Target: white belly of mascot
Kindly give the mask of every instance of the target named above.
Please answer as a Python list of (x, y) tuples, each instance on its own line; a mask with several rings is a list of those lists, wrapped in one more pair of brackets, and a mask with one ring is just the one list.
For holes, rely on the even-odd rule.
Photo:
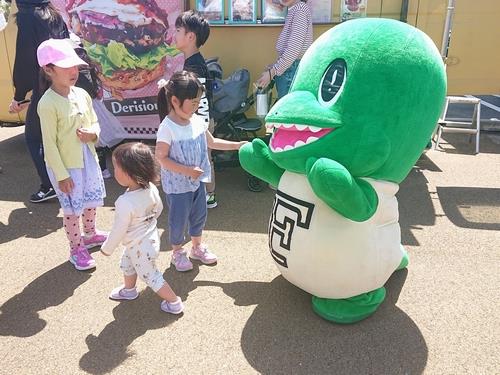
[(401, 262), (403, 255), (400, 243), (401, 239), (397, 200), (395, 196), (399, 186), (395, 183), (366, 178), (376, 191), (379, 199), (377, 211), (370, 219), (363, 222), (357, 222), (347, 219), (329, 207), (315, 195), (310, 186), (306, 176), (285, 171), (280, 180), (269, 224), (269, 242), (271, 254), (281, 273), (289, 282), (317, 297), (335, 299), (349, 298), (382, 287)]

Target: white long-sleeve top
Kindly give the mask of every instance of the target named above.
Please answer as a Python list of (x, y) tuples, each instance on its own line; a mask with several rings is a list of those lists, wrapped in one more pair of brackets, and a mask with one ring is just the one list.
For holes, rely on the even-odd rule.
[(158, 190), (154, 184), (150, 183), (148, 189), (142, 189), (131, 191), (128, 190), (117, 199), (115, 203), (115, 217), (113, 227), (107, 239), (101, 247), (101, 250), (106, 254), (110, 255), (121, 243), (128, 248), (137, 244), (142, 240), (150, 237), (157, 229), (157, 219), (162, 212), (163, 206)]

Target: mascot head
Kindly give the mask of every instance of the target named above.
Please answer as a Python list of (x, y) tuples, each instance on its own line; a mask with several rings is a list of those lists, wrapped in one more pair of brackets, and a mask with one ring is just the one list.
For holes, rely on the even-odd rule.
[(398, 183), (403, 180), (419, 157), (430, 138), (443, 106), (446, 93), (446, 75), (441, 57), (433, 42), (426, 34), (407, 24), (394, 20), (365, 18), (345, 22), (327, 31), (313, 43), (301, 60), (289, 93), (272, 107), (266, 119), (268, 127), (275, 127), (270, 143), (271, 158), (281, 168), (298, 173), (305, 173), (305, 161), (310, 157), (333, 159), (345, 166), (353, 176), (387, 180)]

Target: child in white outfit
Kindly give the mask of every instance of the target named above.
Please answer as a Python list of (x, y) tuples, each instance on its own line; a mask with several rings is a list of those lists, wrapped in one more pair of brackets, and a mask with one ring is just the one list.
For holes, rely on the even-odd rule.
[(158, 190), (153, 183), (158, 180), (158, 173), (155, 163), (153, 154), (149, 147), (141, 143), (125, 143), (114, 150), (112, 159), (114, 168), (115, 178), (119, 184), (128, 188), (126, 192), (119, 197), (115, 203), (115, 219), (112, 230), (107, 239), (101, 247), (101, 252), (108, 257), (121, 242), (125, 247), (120, 264), (124, 277), (124, 285), (116, 288), (110, 293), (110, 298), (116, 300), (131, 300), (137, 298), (136, 282), (138, 276), (154, 291), (164, 300), (161, 304), (161, 309), (166, 312), (179, 315), (183, 309), (183, 304), (181, 300), (172, 290), (154, 263), (158, 257), (160, 241), (157, 228), (157, 219), (161, 214), (163, 206)]

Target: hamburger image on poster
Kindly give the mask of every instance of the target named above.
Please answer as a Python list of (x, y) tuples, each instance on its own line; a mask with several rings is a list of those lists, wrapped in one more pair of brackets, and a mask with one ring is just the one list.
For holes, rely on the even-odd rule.
[(164, 74), (167, 56), (175, 56), (180, 52), (167, 44), (165, 38), (168, 28), (167, 13), (159, 7), (154, 0), (69, 0), (66, 8), (69, 18), (69, 25), (73, 32), (83, 39), (85, 48), (91, 59), (97, 63), (99, 71), (99, 75), (104, 87), (115, 95), (120, 96), (122, 91), (139, 89), (156, 80)]

